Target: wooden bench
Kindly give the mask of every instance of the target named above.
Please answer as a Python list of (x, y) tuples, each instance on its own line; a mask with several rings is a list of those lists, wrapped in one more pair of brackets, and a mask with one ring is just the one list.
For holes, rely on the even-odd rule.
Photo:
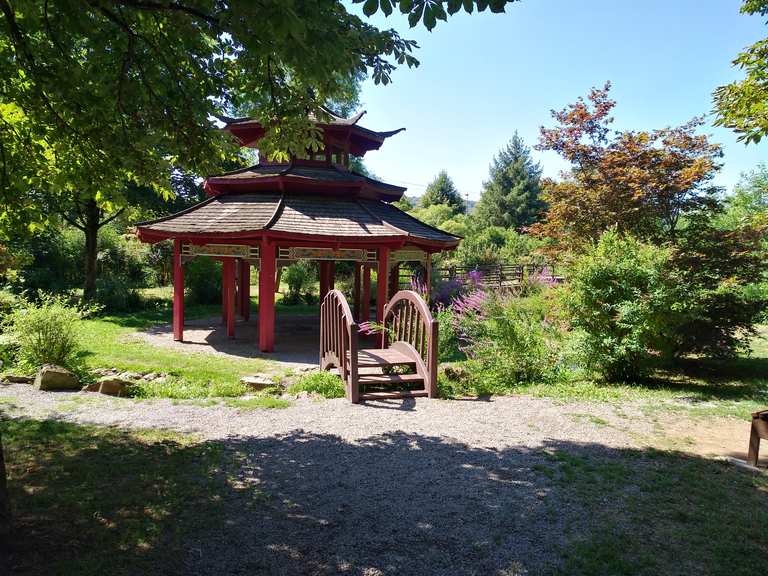
[(757, 466), (759, 453), (759, 448), (761, 439), (768, 439), (768, 410), (765, 410), (752, 413), (752, 422), (748, 454), (747, 459), (747, 463), (753, 466)]

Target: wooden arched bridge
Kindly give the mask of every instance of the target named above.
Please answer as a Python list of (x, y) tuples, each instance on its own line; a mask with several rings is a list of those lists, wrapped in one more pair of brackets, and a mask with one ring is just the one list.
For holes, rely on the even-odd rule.
[(360, 348), (359, 326), (356, 322), (346, 299), (340, 290), (331, 290), (321, 304), (320, 353), (320, 366), (324, 371), (336, 367), (345, 384), (347, 398), (354, 403), (365, 400), (427, 396), (431, 398), (437, 396), (437, 366), (438, 326), (424, 300), (414, 291), (405, 290), (397, 292), (385, 306), (378, 348)]

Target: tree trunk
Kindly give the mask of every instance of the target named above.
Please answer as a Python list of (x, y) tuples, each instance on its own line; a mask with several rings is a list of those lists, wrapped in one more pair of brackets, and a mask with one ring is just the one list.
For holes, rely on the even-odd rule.
[(84, 211), (85, 255), (85, 271), (83, 295), (83, 299), (90, 302), (96, 298), (97, 260), (98, 248), (98, 234), (100, 226), (100, 209), (94, 199), (90, 199), (85, 202)]

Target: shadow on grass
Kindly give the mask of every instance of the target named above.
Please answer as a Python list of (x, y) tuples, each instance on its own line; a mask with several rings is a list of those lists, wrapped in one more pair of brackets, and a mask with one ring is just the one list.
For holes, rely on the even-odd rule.
[(555, 441), (537, 447), (477, 448), (451, 439), (401, 432), (373, 436), (353, 443), (332, 435), (298, 432), (267, 438), (246, 437), (197, 444), (169, 434), (132, 432), (52, 421), (17, 420), (2, 422), (16, 527), (11, 544), (11, 567), (20, 574), (529, 574), (661, 574), (704, 573), (754, 574), (755, 564), (748, 560), (767, 557), (768, 483), (715, 462), (689, 456), (645, 450), (617, 450), (602, 445)]
[(743, 400), (763, 401), (768, 402), (768, 358), (760, 357), (742, 357), (724, 360), (704, 359), (680, 359), (672, 367), (659, 371), (657, 376), (643, 383), (645, 387), (652, 389), (665, 389), (689, 394), (703, 401), (726, 400), (736, 401)]

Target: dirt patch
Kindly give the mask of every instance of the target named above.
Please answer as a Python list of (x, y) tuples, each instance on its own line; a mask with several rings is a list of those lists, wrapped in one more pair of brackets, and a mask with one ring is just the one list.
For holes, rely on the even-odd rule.
[(670, 448), (705, 457), (730, 457), (742, 459), (746, 459), (750, 429), (750, 422), (733, 418), (717, 417), (695, 418), (685, 418), (669, 415), (660, 419), (659, 424), (662, 431), (661, 442), (661, 447)]

